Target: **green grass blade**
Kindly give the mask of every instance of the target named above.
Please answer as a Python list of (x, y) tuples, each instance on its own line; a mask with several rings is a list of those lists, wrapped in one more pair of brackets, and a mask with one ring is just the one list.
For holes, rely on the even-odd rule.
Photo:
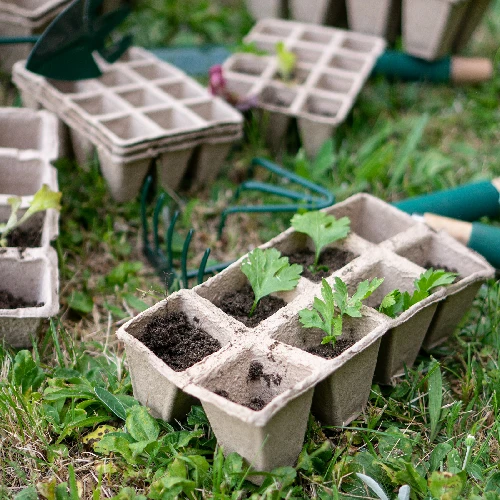
[(431, 431), (430, 441), (433, 442), (439, 430), (439, 423), (442, 405), (442, 377), (439, 363), (434, 363), (431, 366), (431, 372), (429, 375), (429, 411)]

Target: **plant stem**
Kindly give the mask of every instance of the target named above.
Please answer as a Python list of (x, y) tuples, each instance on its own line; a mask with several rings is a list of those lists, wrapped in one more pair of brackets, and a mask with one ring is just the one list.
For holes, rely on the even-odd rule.
[(248, 316), (251, 317), (252, 317), (253, 314), (257, 306), (258, 302), (258, 300), (254, 300), (254, 302)]

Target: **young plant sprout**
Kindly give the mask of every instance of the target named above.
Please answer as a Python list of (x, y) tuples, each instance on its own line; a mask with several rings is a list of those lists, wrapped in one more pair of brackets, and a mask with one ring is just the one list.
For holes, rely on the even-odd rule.
[(439, 270), (435, 271), (431, 268), (414, 281), (415, 289), (412, 294), (395, 289), (385, 296), (378, 310), (391, 318), (395, 318), (414, 305), (430, 296), (435, 288), (452, 284), (455, 280), (458, 274)]
[(20, 226), (36, 213), (52, 208), (58, 210), (61, 208), (60, 203), (62, 193), (52, 191), (45, 183), (34, 196), (30, 206), (22, 216), (18, 219), (18, 212), (22, 202), (21, 197), (11, 197), (7, 200), (11, 207), (11, 213), (7, 222), (3, 224), (0, 224), (0, 247), (6, 247), (8, 243), (7, 240), (7, 236), (15, 229)]
[(375, 290), (383, 283), (384, 279), (375, 278), (371, 281), (367, 280), (358, 284), (356, 292), (349, 298), (347, 286), (340, 278), (335, 277), (334, 291), (325, 279), (322, 280), (322, 285), (321, 294), (324, 300), (315, 296), (312, 310), (304, 309), (299, 312), (299, 319), (304, 328), (318, 328), (324, 331), (326, 335), (322, 340), (322, 344), (330, 343), (335, 346), (336, 339), (342, 334), (343, 324), (343, 316), (349, 316), (355, 318), (362, 317), (361, 311), (362, 301), (370, 297)]
[(283, 81), (287, 82), (292, 80), (297, 60), (297, 58), (295, 54), (287, 49), (283, 41), (276, 42), (276, 50), (278, 66), (278, 70), (281, 77)]
[(253, 290), (255, 298), (248, 317), (252, 316), (260, 300), (266, 296), (276, 292), (293, 290), (297, 286), (303, 267), (297, 264), (290, 265), (288, 257), (282, 257), (279, 251), (275, 249), (270, 249), (262, 250), (257, 248), (251, 252), (241, 266), (241, 270), (247, 277)]
[(325, 246), (334, 242), (345, 238), (350, 233), (350, 220), (347, 216), (337, 219), (333, 216), (319, 211), (315, 211), (302, 214), (295, 214), (291, 220), (292, 227), (298, 232), (306, 234), (312, 239), (315, 249), (315, 259), (310, 272), (315, 272), (319, 271), (318, 264), (321, 252)]

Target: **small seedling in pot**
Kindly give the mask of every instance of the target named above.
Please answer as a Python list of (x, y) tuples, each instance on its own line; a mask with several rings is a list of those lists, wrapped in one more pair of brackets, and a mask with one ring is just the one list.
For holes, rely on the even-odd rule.
[(279, 251), (275, 249), (254, 249), (248, 256), (241, 266), (241, 271), (247, 276), (254, 293), (254, 301), (248, 317), (252, 316), (260, 300), (266, 296), (276, 292), (293, 290), (297, 286), (303, 267), (297, 264), (290, 265), (288, 257), (282, 257)]
[(27, 221), (30, 217), (39, 212), (51, 209), (61, 210), (60, 202), (62, 193), (52, 191), (45, 183), (34, 196), (30, 206), (22, 216), (18, 219), (18, 214), (22, 201), (21, 197), (11, 197), (7, 200), (11, 207), (11, 214), (7, 222), (3, 224), (0, 224), (0, 247), (6, 247), (8, 243), (7, 240), (7, 236), (15, 229)]
[(346, 238), (350, 231), (350, 220), (347, 216), (337, 219), (333, 216), (319, 211), (314, 211), (303, 214), (296, 214), (291, 220), (291, 225), (297, 232), (305, 234), (311, 238), (314, 244), (315, 250), (315, 257), (314, 262), (309, 270), (314, 273), (320, 270), (327, 270), (318, 265), (320, 254), (324, 247), (339, 240)]
[(431, 268), (421, 275), (414, 283), (415, 289), (411, 295), (409, 292), (401, 292), (397, 289), (392, 291), (384, 297), (378, 311), (392, 318), (395, 318), (410, 308), (414, 305), (430, 296), (435, 288), (452, 284), (459, 274), (438, 270), (435, 271)]
[(297, 55), (287, 49), (286, 48), (284, 43), (285, 42), (281, 41), (276, 43), (276, 50), (278, 66), (278, 69), (281, 79), (286, 82), (290, 82), (293, 78), (293, 76), (297, 60)]
[(333, 291), (327, 281), (323, 278), (321, 293), (324, 301), (315, 296), (312, 310), (304, 309), (299, 312), (299, 319), (304, 328), (318, 328), (324, 331), (326, 335), (322, 340), (321, 344), (325, 344), (330, 343), (335, 346), (336, 339), (342, 334), (343, 324), (343, 316), (349, 316), (355, 318), (362, 317), (361, 310), (362, 302), (372, 295), (373, 292), (383, 283), (383, 279), (374, 278), (372, 281), (367, 280), (358, 284), (356, 292), (349, 298), (347, 286), (340, 278), (336, 277)]

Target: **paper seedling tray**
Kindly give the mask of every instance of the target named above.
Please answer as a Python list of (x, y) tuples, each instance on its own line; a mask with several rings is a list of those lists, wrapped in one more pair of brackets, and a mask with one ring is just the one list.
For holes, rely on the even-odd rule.
[[(69, 0), (24, 0), (16, 2), (8, 1), (0, 1), (0, 35), (3, 37), (23, 37), (41, 34), (48, 25), (70, 2)], [(0, 68), (4, 71), (10, 73), (12, 67), (15, 62), (27, 58), (32, 48), (32, 44), (19, 44), (13, 45), (10, 44), (6, 45), (0, 45)]]
[[(58, 287), (58, 271), (57, 254), (50, 244), (59, 234), (59, 213), (52, 209), (34, 215), (22, 227), (41, 229), (41, 247), (20, 250), (16, 248), (0, 249), (0, 288), (26, 300), (43, 302), (45, 306), (4, 310), (0, 310), (0, 337), (13, 347), (29, 347), (31, 343), (30, 335), (36, 335), (43, 319), (57, 314), (59, 308)], [(58, 191), (57, 172), (50, 162), (59, 157), (59, 129), (56, 117), (46, 111), (38, 111), (16, 108), (0, 108), (0, 222), (6, 222), (12, 210), (7, 200), (14, 195), (22, 198), (20, 213), (28, 208), (35, 193), (46, 183), (53, 191)]]
[(239, 112), (219, 98), (215, 97), (186, 74), (143, 49), (131, 48), (117, 63), (110, 65), (104, 62), (99, 63), (104, 73), (100, 78), (75, 82), (50, 81), (25, 69), (23, 61), (15, 65), (13, 80), (28, 99), (56, 113), (70, 128), (74, 150), (80, 163), (84, 163), (96, 147), (104, 174), (117, 201), (126, 201), (136, 196), (152, 159), (158, 159), (159, 179), (168, 188), (176, 189), (183, 178), (190, 161), (195, 184), (203, 184), (214, 179), (232, 144), (242, 137), (243, 119)]
[[(296, 118), (304, 147), (310, 155), (315, 155), (325, 140), (331, 136), (338, 125), (344, 121), (385, 46), (384, 39), (342, 30), (295, 22), (271, 19), (265, 19), (257, 23), (246, 38), (245, 42), (255, 44), (257, 48), (269, 52), (268, 57), (249, 54), (234, 54), (224, 64), (224, 74), (230, 91), (242, 97), (258, 96), (259, 107), (269, 112), (268, 134), (272, 145), (277, 146), (284, 138), (291, 118)], [(287, 48), (298, 56), (293, 81), (285, 82), (279, 78), (277, 59), (274, 55), (276, 44), (282, 40)]]
[[(494, 275), (494, 270), (483, 258), (441, 233), (434, 233), (399, 210), (369, 195), (360, 194), (325, 210), (337, 217), (348, 215), (351, 219), (352, 232), (344, 242), (331, 245), (352, 252), (355, 259), (326, 279), (332, 286), (337, 275), (344, 280), (352, 293), (361, 280), (385, 277), (385, 282), (362, 307), (363, 318), (346, 318), (343, 330), (354, 336), (357, 343), (330, 361), (303, 350), (319, 344), (324, 335), (323, 331), (301, 328), (299, 310), (312, 307), (315, 296), (320, 296), (322, 283), (316, 284), (302, 277), (295, 291), (275, 294), (287, 305), (252, 329), (226, 314), (218, 307), (226, 294), (240, 289), (247, 281), (240, 268), (245, 256), (211, 279), (191, 290), (182, 290), (139, 315), (120, 328), (117, 335), (125, 344), (135, 396), (158, 416), (166, 420), (182, 418), (188, 411), (194, 397), (201, 401), (219, 442), (227, 453), (237, 451), (257, 470), (268, 471), (280, 466), (293, 465), (302, 447), (308, 415), (310, 410), (326, 425), (344, 426), (359, 416), (368, 401), (372, 380), (387, 384), (414, 362), (423, 341), (436, 330), (447, 336), (470, 305), (473, 295), (484, 280)], [(151, 320), (169, 311), (184, 311), (190, 320), (198, 319), (200, 327), (221, 343), (222, 349), (182, 372), (175, 372), (152, 353), (140, 340), (144, 328)], [(460, 279), (449, 288), (444, 287), (394, 320), (375, 310), (385, 294), (396, 288), (408, 292), (429, 262), (436, 268), (439, 261), (460, 271)], [(276, 248), (286, 255), (312, 246), (308, 239), (291, 228), (260, 247)], [(247, 375), (251, 362), (261, 362), (265, 374), (280, 375), (279, 383), (249, 380)], [(242, 404), (257, 396), (268, 404), (260, 411), (252, 410)], [(221, 396), (220, 391), (226, 391), (229, 399)]]

